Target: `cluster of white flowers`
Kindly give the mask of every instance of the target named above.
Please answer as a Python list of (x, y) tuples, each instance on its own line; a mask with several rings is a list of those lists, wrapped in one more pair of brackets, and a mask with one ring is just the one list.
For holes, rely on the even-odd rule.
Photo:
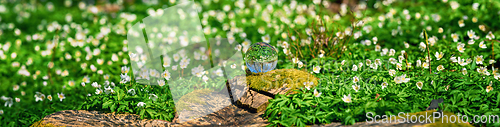
[(3, 96), (0, 98), (4, 101), (5, 101), (4, 107), (11, 107), (13, 104), (13, 99), (11, 97), (7, 97)]
[[(94, 93), (98, 95), (103, 93), (103, 92), (107, 94), (113, 94), (115, 93), (114, 88), (116, 86), (114, 82), (105, 81), (103, 84), (103, 85), (98, 84), (97, 82), (93, 82), (92, 85), (95, 89), (96, 87), (96, 92)], [(104, 90), (101, 89), (104, 88)]]
[[(49, 99), (47, 100), (52, 101), (53, 97), (52, 99), (52, 95), (47, 95), (47, 98), (46, 95), (40, 92), (36, 92), (34, 96), (35, 98), (35, 100), (36, 102), (46, 100), (44, 99)], [(62, 93), (57, 93), (57, 97), (58, 97), (60, 101), (62, 101), (66, 98), (64, 94)], [(21, 100), (18, 98), (16, 98), (16, 102), (18, 102)], [(10, 101), (9, 108), (12, 105), (12, 101)], [(3, 96), (2, 99), (4, 99)], [(6, 104), (7, 106), (7, 103)]]
[(194, 76), (201, 77), (207, 72), (205, 70), (204, 72), (204, 67), (200, 65), (199, 66), (192, 69), (192, 73)]
[[(116, 24), (112, 24), (107, 16), (91, 16), (99, 31), (92, 33), (88, 23), (79, 24), (73, 20), (81, 18), (86, 19), (89, 14), (97, 14), (104, 11), (95, 6), (87, 6), (85, 2), (78, 2), (78, 9), (88, 12), (82, 12), (82, 15), (73, 15), (68, 12), (64, 17), (64, 21), (53, 21), (49, 22), (42, 20), (38, 26), (34, 26), (35, 31), (30, 33), (23, 29), (13, 23), (6, 24), (18, 39), (13, 42), (8, 41), (4, 43), (0, 44), (0, 57), (3, 61), (8, 58), (12, 60), (10, 66), (18, 72), (16, 74), (36, 80), (42, 80), (43, 87), (60, 83), (63, 89), (67, 87), (74, 87), (76, 82), (80, 83), (84, 86), (90, 83), (91, 86), (101, 86), (96, 82), (91, 82), (90, 77), (95, 77), (95, 74), (83, 74), (83, 78), (77, 75), (73, 78), (66, 78), (71, 74), (75, 74), (82, 71), (86, 73), (88, 68), (99, 76), (103, 76), (106, 81), (103, 86), (105, 86), (101, 92), (112, 93), (114, 92), (111, 86), (115, 86), (113, 82), (109, 82), (110, 78), (110, 74), (105, 74), (106, 69), (105, 64), (110, 65), (118, 63), (128, 64), (128, 59), (121, 60), (123, 53), (127, 51), (126, 47), (121, 51), (104, 56), (101, 53), (107, 49), (107, 45), (109, 41), (108, 35), (113, 32), (120, 35), (125, 35), (127, 22), (131, 22), (136, 20), (136, 14), (120, 13), (121, 21)], [(55, 91), (53, 93), (37, 92), (33, 91), (36, 102), (47, 100), (52, 101), (56, 95), (60, 102), (67, 98), (64, 93)], [(13, 11), (21, 16), (17, 21), (22, 22), (30, 17), (30, 12), (26, 10), (13, 9), (2, 5), (0, 11)], [(27, 56), (19, 57), (19, 52), (11, 49), (21, 47), (29, 48), (35, 52)], [(19, 102), (22, 100), (17, 97), (2, 97), (8, 107), (12, 106), (14, 102)], [(28, 87), (24, 81), (21, 85), (13, 85), (13, 90), (21, 93), (25, 97), (26, 93), (23, 88)], [(52, 2), (47, 2), (46, 7), (51, 13), (59, 9)], [(51, 62), (44, 61), (40, 62), (36, 60), (46, 60), (54, 55), (56, 52), (62, 54), (62, 57), (56, 57)], [(121, 83), (125, 83), (130, 81), (130, 76), (121, 74), (120, 76), (122, 80)], [(41, 66), (48, 67), (49, 70), (38, 69), (34, 69), (34, 66)], [(71, 6), (72, 1), (65, 1), (64, 4), (67, 7)], [(54, 82), (53, 79), (63, 79), (62, 83)], [(70, 68), (73, 64), (77, 64), (81, 68)], [(27, 47), (22, 43), (30, 43), (33, 47)], [(29, 3), (25, 5), (31, 8), (35, 6)], [(63, 61), (75, 61), (67, 64)], [(73, 79), (81, 79), (81, 82), (76, 81)], [(56, 35), (51, 38), (47, 35)], [(0, 35), (4, 32), (2, 27)], [(25, 60), (25, 62), (18, 62), (21, 60)]]
[(121, 77), (120, 83), (122, 84), (130, 82), (131, 80), (130, 75), (129, 77), (128, 73), (130, 69), (131, 68), (127, 66), (123, 66), (122, 65), (121, 70), (120, 79)]
[(394, 82), (397, 84), (406, 83), (410, 81), (410, 78), (408, 78), (407, 79), (406, 74), (404, 74), (400, 76), (396, 76), (394, 79)]

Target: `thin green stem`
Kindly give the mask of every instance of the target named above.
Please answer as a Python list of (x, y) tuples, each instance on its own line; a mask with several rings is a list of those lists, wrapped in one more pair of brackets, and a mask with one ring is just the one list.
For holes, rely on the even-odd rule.
[(428, 40), (428, 36), (426, 31), (424, 28), (424, 32), (426, 44), (428, 54), (429, 66), (429, 74), (432, 74), (431, 65), (430, 53)]

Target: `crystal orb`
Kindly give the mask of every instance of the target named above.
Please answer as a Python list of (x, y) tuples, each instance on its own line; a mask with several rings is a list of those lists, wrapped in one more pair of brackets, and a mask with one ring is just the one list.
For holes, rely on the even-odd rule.
[(252, 72), (255, 73), (262, 73), (270, 71), (276, 68), (278, 56), (278, 50), (273, 46), (267, 43), (262, 42), (258, 42), (251, 45), (248, 49), (245, 55), (244, 59), (246, 63), (247, 68)]

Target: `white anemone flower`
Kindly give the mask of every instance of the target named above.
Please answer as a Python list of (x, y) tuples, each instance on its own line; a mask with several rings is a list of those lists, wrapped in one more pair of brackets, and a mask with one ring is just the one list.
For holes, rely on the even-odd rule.
[(350, 94), (346, 96), (345, 94), (344, 97), (341, 99), (346, 103), (351, 103), (352, 101), (351, 95)]

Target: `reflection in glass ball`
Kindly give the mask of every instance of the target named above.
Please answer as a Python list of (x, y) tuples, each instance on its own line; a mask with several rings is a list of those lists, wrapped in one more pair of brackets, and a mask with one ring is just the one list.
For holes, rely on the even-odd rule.
[(261, 73), (270, 71), (276, 68), (278, 56), (278, 52), (276, 48), (273, 46), (267, 43), (262, 42), (258, 42), (251, 45), (249, 49), (247, 51), (245, 55), (245, 59), (247, 68), (249, 68), (250, 71), (254, 73)]

